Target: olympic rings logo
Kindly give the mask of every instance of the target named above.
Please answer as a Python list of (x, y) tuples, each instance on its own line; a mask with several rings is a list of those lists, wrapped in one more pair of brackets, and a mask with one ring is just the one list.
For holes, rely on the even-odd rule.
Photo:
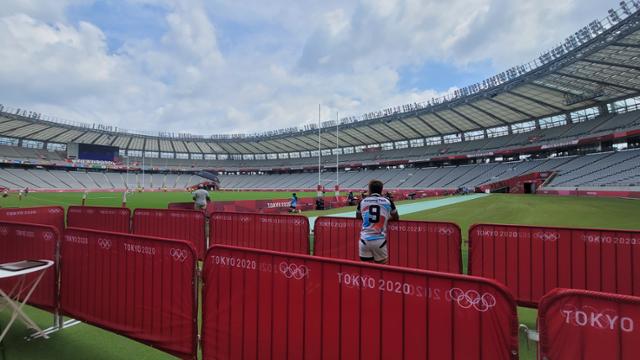
[(496, 300), (494, 296), (489, 293), (485, 293), (481, 294), (475, 290), (471, 290), (465, 291), (459, 288), (453, 288), (449, 290), (449, 295), (452, 301), (456, 302), (459, 307), (466, 309), (473, 308), (478, 311), (483, 312), (487, 311), (496, 305)]
[(112, 241), (110, 239), (100, 238), (98, 240), (98, 245), (103, 249), (108, 250), (110, 249), (112, 245)]
[(559, 239), (559, 235), (557, 233), (549, 232), (542, 232), (540, 233), (536, 233), (534, 234), (534, 238), (536, 238), (540, 239), (544, 241), (554, 242), (558, 240)]
[(56, 214), (60, 213), (61, 210), (58, 208), (52, 208), (48, 209), (48, 211), (50, 214)]
[(292, 263), (290, 264), (282, 261), (279, 265), (279, 270), (286, 278), (300, 280), (308, 276), (310, 271), (307, 266), (303, 265), (297, 265)]
[(54, 236), (55, 235), (51, 232), (47, 232), (49, 231), (42, 233), (42, 236), (45, 241), (49, 241), (53, 240)]
[(7, 228), (3, 226), (4, 227), (0, 227), (0, 235), (5, 236), (7, 236), (9, 231), (8, 230)]
[(451, 235), (453, 234), (453, 230), (449, 228), (440, 228), (438, 231), (439, 234), (444, 235)]
[(188, 251), (181, 249), (171, 248), (169, 254), (174, 260), (175, 261), (183, 262), (187, 259), (188, 255)]

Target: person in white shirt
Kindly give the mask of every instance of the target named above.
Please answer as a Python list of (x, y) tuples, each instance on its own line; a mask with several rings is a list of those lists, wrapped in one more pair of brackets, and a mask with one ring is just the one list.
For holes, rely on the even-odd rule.
[(204, 189), (203, 185), (199, 185), (197, 190), (193, 192), (192, 193), (192, 197), (194, 201), (194, 209), (202, 211), (206, 210), (208, 202), (211, 200), (208, 191)]
[(369, 183), (369, 195), (361, 200), (357, 207), (356, 214), (356, 218), (362, 219), (362, 228), (360, 233), (359, 246), (359, 256), (362, 261), (379, 263), (384, 264), (388, 263), (387, 236), (387, 224), (389, 220), (399, 221), (399, 215), (393, 201), (380, 195), (383, 190), (383, 183), (378, 180), (371, 180)]

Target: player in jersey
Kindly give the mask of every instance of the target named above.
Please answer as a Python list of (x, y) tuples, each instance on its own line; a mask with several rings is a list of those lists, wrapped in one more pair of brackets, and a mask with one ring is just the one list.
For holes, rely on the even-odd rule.
[(359, 242), (359, 256), (362, 261), (373, 262), (384, 264), (388, 263), (387, 236), (387, 224), (389, 220), (398, 220), (399, 216), (393, 201), (380, 195), (383, 190), (383, 183), (378, 180), (371, 180), (369, 183), (369, 195), (361, 200), (357, 207), (356, 214), (356, 218), (362, 219), (362, 227)]

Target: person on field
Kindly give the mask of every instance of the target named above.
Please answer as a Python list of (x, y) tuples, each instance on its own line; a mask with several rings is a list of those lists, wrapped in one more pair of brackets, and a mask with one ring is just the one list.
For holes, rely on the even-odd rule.
[(351, 206), (355, 205), (355, 197), (352, 191), (350, 191), (347, 198), (348, 206)]
[(387, 224), (389, 220), (399, 220), (399, 215), (395, 206), (392, 200), (381, 196), (383, 189), (383, 183), (379, 180), (370, 180), (368, 187), (368, 196), (360, 201), (357, 207), (356, 214), (356, 218), (362, 219), (362, 225), (359, 242), (359, 256), (362, 261), (384, 264), (388, 263)]
[(324, 198), (322, 197), (317, 197), (316, 200), (316, 205), (315, 210), (325, 210), (325, 205)]
[(199, 185), (197, 189), (192, 193), (192, 197), (194, 201), (194, 209), (202, 211), (206, 210), (208, 202), (211, 200), (208, 191), (204, 189), (203, 185)]
[(290, 202), (290, 208), (289, 212), (292, 213), (296, 213), (297, 211), (297, 205), (298, 199), (296, 193), (293, 193)]

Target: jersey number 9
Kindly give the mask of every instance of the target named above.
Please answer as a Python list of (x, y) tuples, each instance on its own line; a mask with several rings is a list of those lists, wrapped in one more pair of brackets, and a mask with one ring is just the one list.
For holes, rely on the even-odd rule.
[(378, 205), (371, 205), (368, 210), (369, 216), (369, 221), (372, 223), (378, 223), (380, 220), (380, 206)]

